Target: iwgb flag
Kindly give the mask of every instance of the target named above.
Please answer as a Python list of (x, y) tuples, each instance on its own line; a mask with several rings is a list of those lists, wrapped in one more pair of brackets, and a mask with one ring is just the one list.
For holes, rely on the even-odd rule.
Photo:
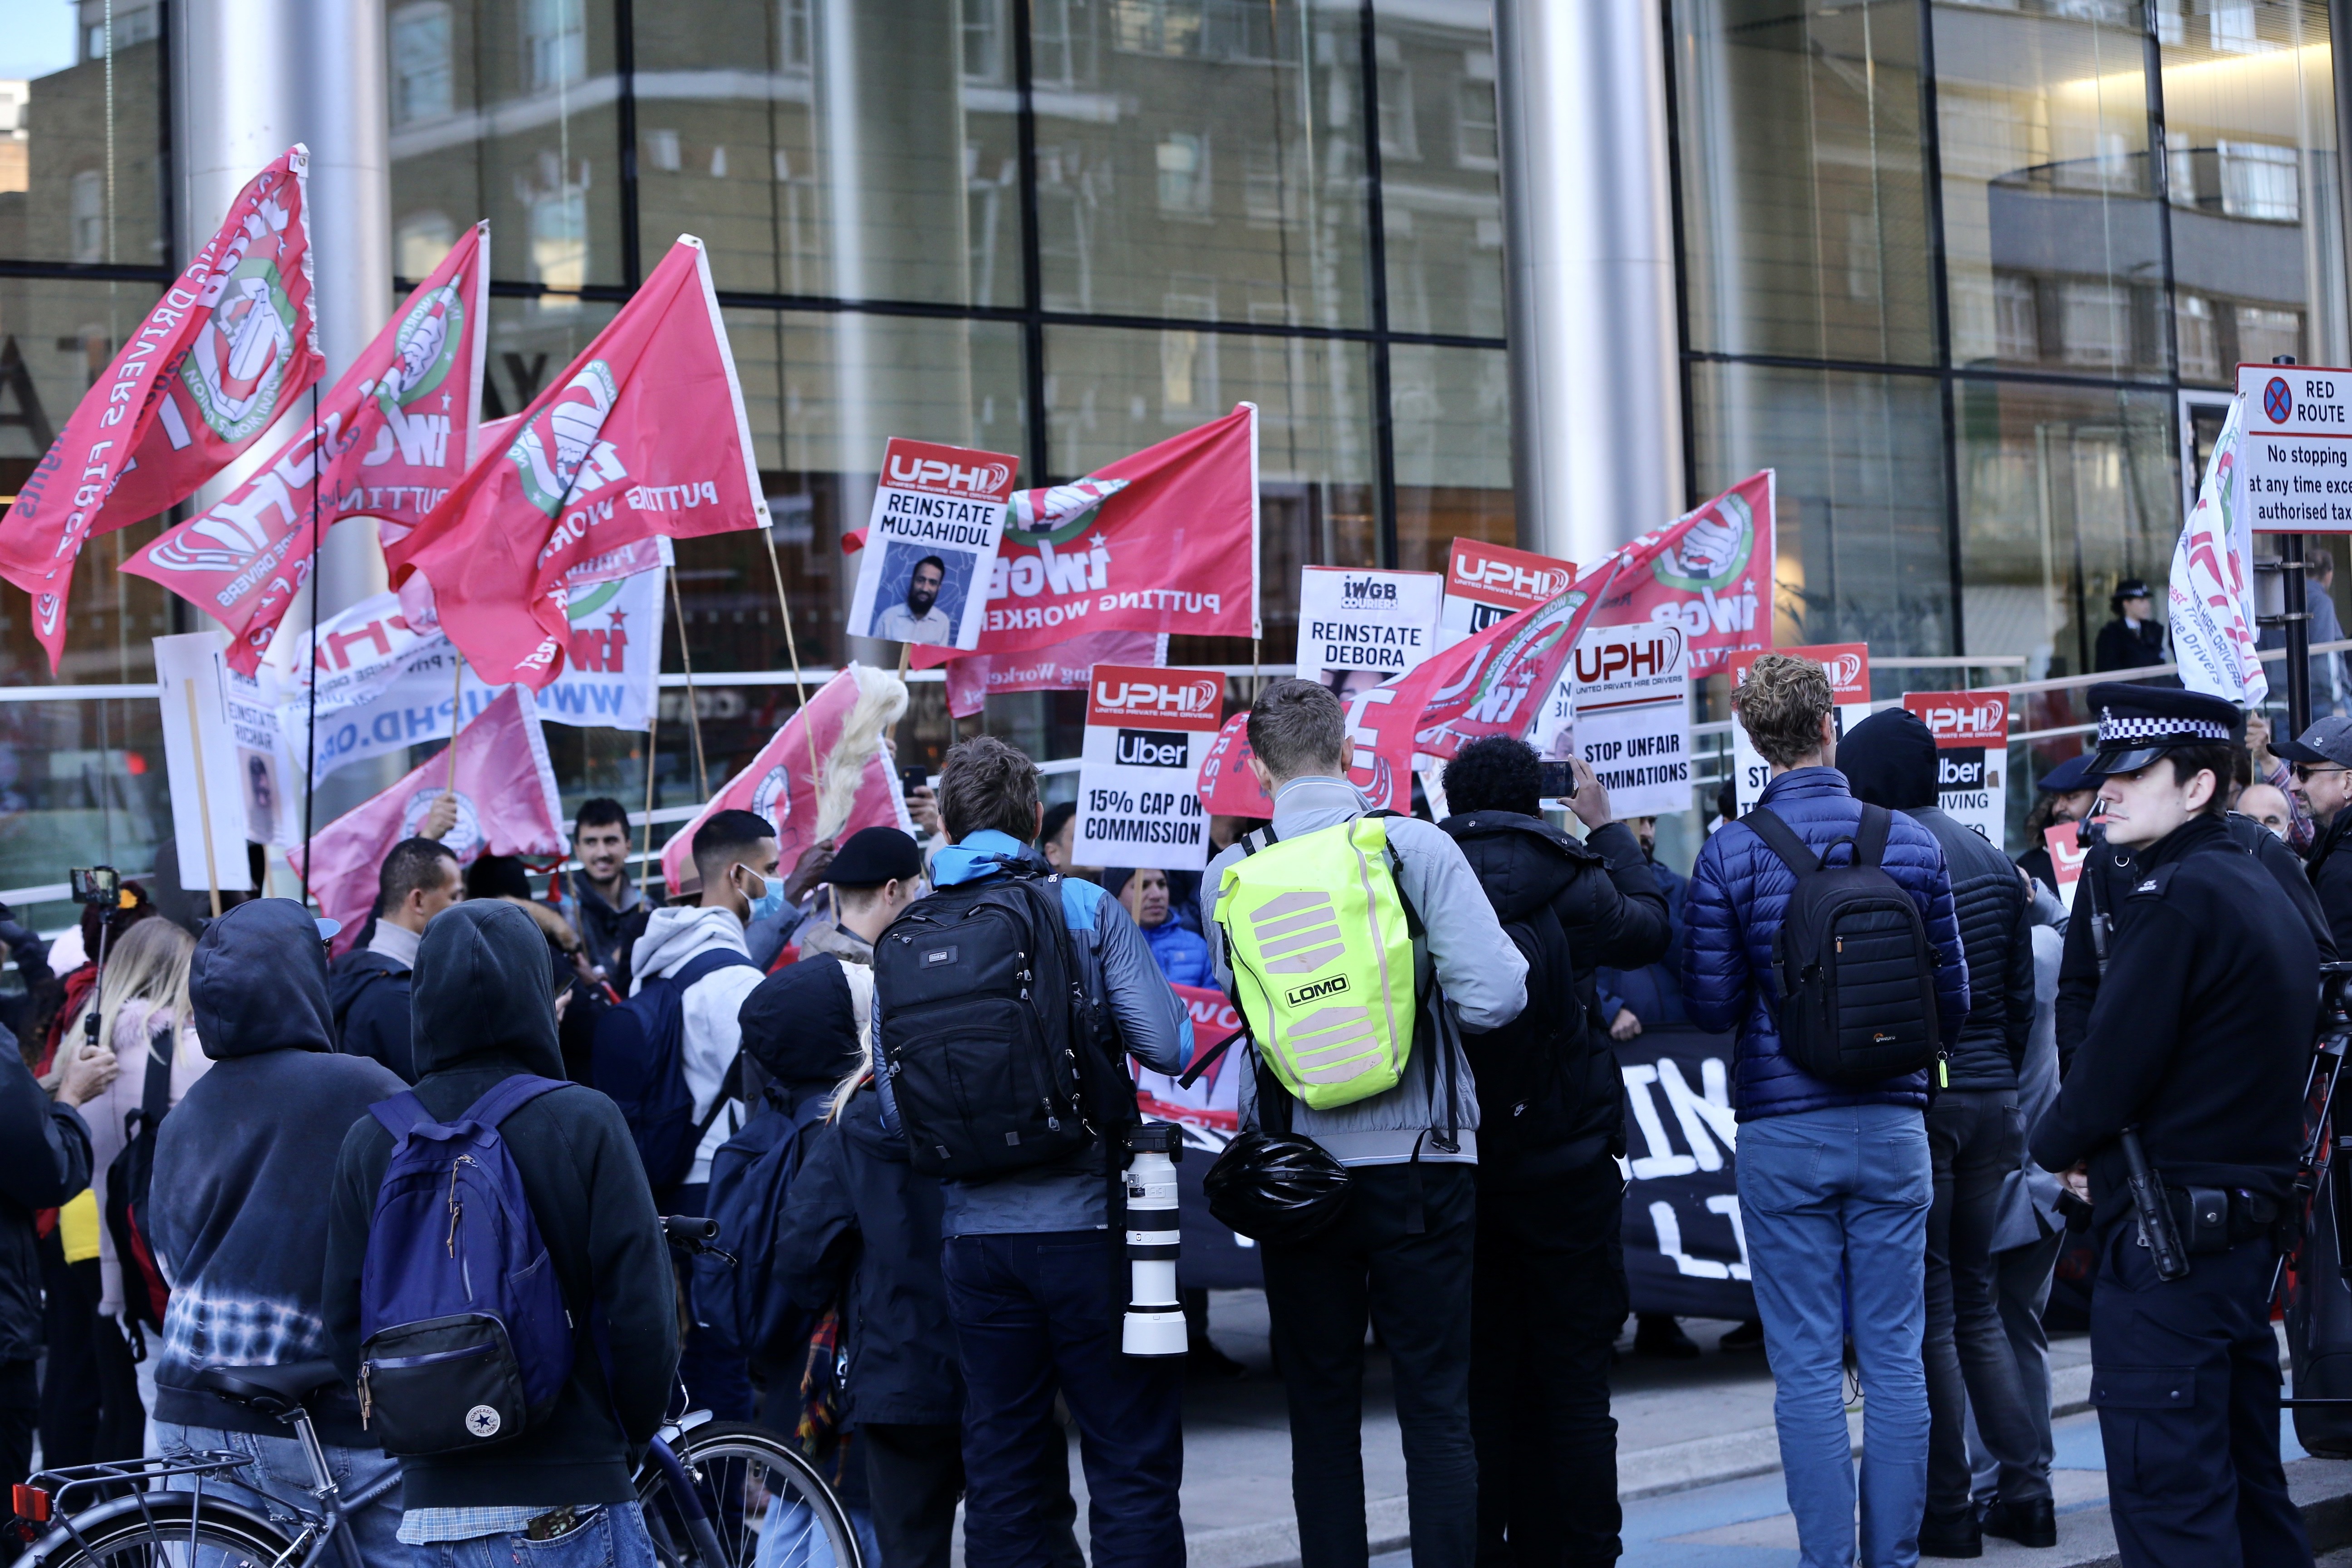
[(562, 668), (569, 636), (566, 575), (574, 565), (650, 536), (695, 537), (767, 524), (742, 396), (699, 239), (686, 235), (561, 378), (525, 410), (511, 442), (488, 448), (413, 532), (385, 547), (395, 589), (421, 575), (430, 585), (440, 624), (486, 681), (545, 687)]
[(1664, 623), (1679, 626), (1687, 640), (1690, 677), (1695, 680), (1727, 668), (1734, 654), (1772, 647), (1776, 494), (1776, 471), (1768, 468), (1748, 478), (1677, 521), (1680, 538), (1656, 552), (1643, 569), (1622, 572), (1594, 614), (1594, 626)]
[(510, 687), (459, 731), (455, 740), (454, 780), (448, 747), (440, 751), (388, 788), (317, 833), (307, 850), (291, 850), (288, 858), (326, 916), (343, 923), (334, 945), (338, 953), (354, 943), (375, 898), (382, 862), (394, 843), (413, 835), (445, 787), (457, 795), (458, 822), (443, 841), (466, 864), (481, 855), (553, 855), (565, 849), (558, 793), (540, 722), (520, 691)]
[(762, 817), (777, 830), (781, 875), (786, 875), (805, 850), (823, 837), (841, 837), (867, 826), (887, 825), (913, 833), (884, 742), (886, 731), (906, 711), (906, 685), (886, 671), (852, 663), (789, 718), (766, 746), (668, 840), (661, 855), (665, 884), (674, 892), (686, 886), (692, 839), (702, 825), (719, 811), (741, 808)]
[(312, 568), (315, 536), (347, 516), (374, 516), (390, 538), (421, 522), (474, 458), (487, 328), (488, 224), (469, 230), (323, 398), (317, 413), (243, 485), (207, 511), (168, 531), (124, 564), (124, 570), (161, 583), (226, 625), (233, 635), (227, 662), (251, 675)]
[(2167, 591), (2173, 645), (2183, 686), (2249, 708), (2267, 700), (2268, 679), (2258, 657), (2254, 618), (2249, 600), (2245, 550), (2251, 533), (2240, 525), (2239, 448), (2243, 427), (2243, 399), (2233, 399), (2201, 479), (2198, 498), (2177, 542)]
[[(1246, 637), (1258, 636), (1256, 578), (1258, 516), (1255, 405), (1243, 403), (1230, 415), (1121, 458), (1073, 483), (1014, 493), (998, 550), (977, 654), (1026, 652), (1063, 643), (1080, 633), (1114, 630)], [(910, 657), (917, 668), (934, 668), (959, 655), (955, 649), (917, 647)]]
[(187, 497), (257, 438), (320, 375), (306, 210), (307, 151), (298, 143), (243, 187), (220, 227), (140, 323), (76, 409), (0, 522), (0, 575), (33, 595), (33, 627), (56, 669), (62, 654), (66, 604), (75, 563), (86, 539), (149, 517)]
[(982, 714), (987, 696), (1047, 690), (1084, 690), (1094, 665), (1161, 666), (1166, 663), (1167, 636), (1142, 632), (1096, 631), (1044, 648), (1011, 654), (977, 654), (949, 660), (945, 679), (950, 712), (958, 719)]

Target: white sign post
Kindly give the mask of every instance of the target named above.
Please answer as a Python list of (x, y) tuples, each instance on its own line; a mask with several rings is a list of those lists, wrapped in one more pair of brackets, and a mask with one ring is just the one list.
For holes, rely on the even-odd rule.
[(2236, 385), (2244, 420), (2239, 448), (2239, 483), (2252, 532), (2352, 533), (2352, 369), (2266, 364), (2240, 364)]
[(1082, 865), (1199, 870), (1208, 864), (1207, 816), (1196, 787), (1200, 769), (1221, 725), (1224, 678), (1215, 671), (1097, 664), (1090, 677), (1072, 858)]
[[(1823, 665), (1829, 675), (1833, 693), (1835, 733), (1841, 735), (1867, 718), (1871, 712), (1867, 647), (1858, 643), (1743, 651), (1734, 654), (1729, 667), (1735, 686), (1743, 683), (1755, 660), (1769, 652), (1779, 652), (1814, 660)], [(1752, 744), (1736, 714), (1732, 723), (1736, 809), (1742, 816), (1754, 805), (1770, 778), (1770, 766)]]
[(247, 853), (247, 809), (238, 773), (238, 746), (226, 696), (227, 632), (215, 630), (153, 638), (168, 783), (184, 886), (192, 886), (196, 868), (202, 866), (215, 917), (220, 911), (218, 893), (253, 889)]
[(1588, 628), (1549, 700), (1533, 742), (1547, 759), (1581, 755), (1610, 795), (1612, 809), (1619, 817), (1653, 816), (1685, 811), (1690, 805), (1689, 688), (1686, 637), (1677, 623), (1651, 624)]
[(1302, 569), (1297, 663), (1300, 678), (1320, 681), (1345, 697), (1405, 674), (1435, 651), (1444, 576), (1432, 573), (1308, 566)]
[[(1014, 457), (892, 437), (887, 445), (852, 599), (847, 629), (851, 635), (909, 644), (976, 649), (985, 619), (987, 601), (1017, 463)], [(1068, 558), (1080, 574), (1087, 567), (1084, 556)]]

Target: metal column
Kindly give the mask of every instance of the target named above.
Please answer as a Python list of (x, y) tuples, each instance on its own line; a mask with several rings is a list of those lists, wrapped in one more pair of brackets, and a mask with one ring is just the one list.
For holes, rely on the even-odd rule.
[(1571, 5), (1557, 0), (1496, 0), (1495, 14), (1509, 310), (1515, 479), (1522, 544), (1585, 563), (1672, 519), (1685, 507), (1675, 277), (1668, 165), (1664, 45), (1657, 0)]

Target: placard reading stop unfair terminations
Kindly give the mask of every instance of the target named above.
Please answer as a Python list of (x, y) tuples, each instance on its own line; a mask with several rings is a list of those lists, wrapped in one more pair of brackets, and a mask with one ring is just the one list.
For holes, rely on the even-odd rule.
[(2243, 422), (2238, 455), (2242, 501), (2252, 532), (2352, 532), (2352, 369), (2241, 363), (2236, 379)]
[(1220, 672), (1192, 669), (1096, 665), (1089, 680), (1073, 858), (1083, 866), (1204, 869), (1208, 858), (1207, 817), (1195, 785), (1200, 768), (1221, 724), (1224, 681)]

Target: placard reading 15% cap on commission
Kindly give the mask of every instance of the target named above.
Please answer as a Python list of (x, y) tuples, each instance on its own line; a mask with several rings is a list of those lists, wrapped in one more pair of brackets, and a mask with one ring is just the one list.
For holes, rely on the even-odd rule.
[(2352, 532), (2352, 369), (2291, 365), (2243, 363), (2238, 367), (2237, 391), (2244, 410), (2239, 459), (2243, 501), (2254, 532)]

